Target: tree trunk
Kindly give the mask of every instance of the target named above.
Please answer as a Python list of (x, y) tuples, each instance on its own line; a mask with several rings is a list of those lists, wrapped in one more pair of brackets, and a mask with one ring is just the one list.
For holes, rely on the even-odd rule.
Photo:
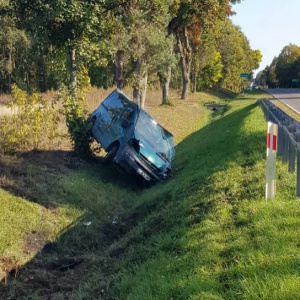
[(166, 77), (161, 74), (159, 74), (160, 82), (162, 90), (162, 104), (168, 104), (169, 100), (169, 87), (171, 76), (171, 67), (169, 66), (168, 68), (167, 75)]
[(12, 80), (11, 81), (12, 75), (11, 77), (13, 67), (12, 56), (12, 44), (9, 50), (8, 57), (9, 68), (7, 78), (8, 89), (8, 93), (11, 94), (11, 90)]
[(187, 30), (185, 27), (183, 30), (183, 35), (184, 45), (182, 44), (180, 34), (177, 29), (176, 34), (177, 46), (179, 50), (180, 56), (180, 61), (182, 74), (183, 84), (181, 96), (181, 99), (185, 99), (189, 96), (188, 95), (190, 80), (190, 75), (192, 56), (192, 48), (190, 47), (189, 40), (187, 34)]
[(123, 88), (124, 83), (123, 72), (123, 63), (124, 51), (122, 50), (118, 50), (116, 54), (115, 63), (116, 68), (115, 71), (115, 78), (116, 84), (118, 89), (122, 90)]
[(75, 97), (77, 94), (77, 73), (76, 64), (75, 55), (76, 51), (74, 47), (72, 46), (70, 46), (70, 82), (71, 92)]
[(197, 75), (196, 70), (193, 70), (192, 79), (192, 93), (196, 93), (197, 91)]
[(26, 82), (27, 90), (28, 92), (30, 88), (29, 73), (27, 69), (25, 73), (26, 77)]
[(135, 102), (143, 108), (144, 108), (145, 104), (146, 97), (147, 87), (148, 74), (147, 71), (142, 71), (142, 58), (139, 58), (136, 63), (136, 65), (134, 71), (136, 75), (136, 81), (133, 87), (133, 101)]
[(8, 94), (11, 94), (11, 74), (9, 74), (7, 75), (8, 87)]
[(138, 104), (140, 103), (141, 96), (140, 93), (139, 79), (139, 75), (141, 70), (141, 58), (139, 58), (136, 63), (134, 70), (135, 75), (136, 74), (135, 78), (136, 77), (133, 87), (133, 101)]
[(143, 109), (145, 107), (146, 97), (147, 89), (148, 73), (147, 71), (143, 73), (141, 77), (141, 100), (140, 105)]
[(133, 87), (133, 101), (143, 108), (145, 107), (146, 96), (147, 90), (147, 85), (148, 73), (146, 72), (144, 72), (144, 74), (138, 76), (140, 76), (138, 84)]
[(41, 62), (40, 60), (41, 64), (41, 82), (40, 89), (42, 92), (46, 92), (47, 89), (46, 84), (46, 71), (45, 67), (44, 54), (42, 50), (41, 57)]

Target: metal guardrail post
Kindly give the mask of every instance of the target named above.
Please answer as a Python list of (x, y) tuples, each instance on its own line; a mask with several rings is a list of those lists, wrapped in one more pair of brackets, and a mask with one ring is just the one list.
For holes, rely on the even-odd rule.
[(272, 121), (278, 125), (278, 129), (277, 150), (279, 155), (281, 155), (283, 162), (288, 163), (289, 172), (295, 172), (295, 167), (296, 151), (297, 149), (297, 177), (296, 196), (300, 198), (300, 123), (292, 118), (284, 112), (282, 111), (271, 102), (266, 99), (264, 100), (259, 100), (258, 103), (263, 111), (266, 121)]
[(289, 172), (294, 172), (295, 170), (295, 150), (296, 144), (293, 139), (294, 136), (295, 138), (296, 126), (293, 124), (292, 124), (288, 127), (289, 133), (290, 131), (289, 142), (289, 161), (288, 168)]
[(296, 196), (299, 197), (300, 197), (300, 142), (300, 131), (296, 131), (295, 136), (296, 142), (297, 142), (296, 146), (297, 150), (297, 175), (296, 192)]
[(285, 163), (287, 163), (288, 159), (288, 138), (287, 131), (285, 126), (283, 126), (283, 130), (282, 131), (283, 135), (283, 139), (282, 160)]
[(295, 170), (295, 145), (294, 147), (293, 143), (291, 139), (289, 139), (289, 155), (288, 168), (289, 172), (294, 172)]
[(297, 147), (297, 175), (296, 192), (296, 196), (299, 197), (300, 197), (300, 162), (299, 164), (300, 160), (300, 147), (298, 142)]
[(282, 156), (283, 142), (283, 127), (279, 122), (278, 127), (278, 154)]
[(265, 106), (266, 116), (268, 122), (270, 119), (270, 112), (267, 106)]

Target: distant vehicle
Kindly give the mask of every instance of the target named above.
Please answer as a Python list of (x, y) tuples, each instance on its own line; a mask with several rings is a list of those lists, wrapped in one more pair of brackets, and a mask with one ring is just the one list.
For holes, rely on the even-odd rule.
[(174, 138), (171, 133), (165, 129), (149, 114), (135, 103), (130, 100), (125, 94), (116, 89), (110, 94), (90, 116), (88, 120), (91, 134), (95, 139), (107, 153), (103, 161), (105, 164), (112, 162), (120, 166), (130, 174), (139, 176), (143, 178), (147, 181), (152, 181), (156, 182), (166, 178), (170, 175), (171, 165), (175, 155)]

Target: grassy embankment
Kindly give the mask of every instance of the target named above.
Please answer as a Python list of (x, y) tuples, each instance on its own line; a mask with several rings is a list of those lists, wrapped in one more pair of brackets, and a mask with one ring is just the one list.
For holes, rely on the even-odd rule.
[[(148, 108), (151, 114), (176, 135), (177, 149), (173, 177), (166, 182), (150, 188), (140, 188), (125, 174), (116, 173), (113, 167), (103, 168), (100, 163), (80, 163), (66, 152), (59, 151), (35, 152), (14, 158), (1, 157), (1, 186), (11, 193), (0, 189), (0, 199), (2, 209), (0, 239), (0, 265), (15, 270), (8, 277), (9, 284), (0, 286), (1, 294), (14, 299), (45, 299), (48, 295), (55, 299), (288, 299), (297, 299), (300, 287), (299, 266), (300, 231), (300, 202), (295, 196), (295, 174), (289, 174), (286, 166), (278, 159), (277, 170), (277, 197), (265, 202), (265, 146), (266, 124), (261, 111), (255, 104), (257, 97), (266, 96), (257, 94), (229, 101), (229, 109), (223, 114), (211, 113), (201, 104), (208, 95), (200, 94), (199, 98), (204, 99), (184, 102), (174, 101), (175, 107)], [(17, 279), (12, 281), (12, 275), (16, 275)]]

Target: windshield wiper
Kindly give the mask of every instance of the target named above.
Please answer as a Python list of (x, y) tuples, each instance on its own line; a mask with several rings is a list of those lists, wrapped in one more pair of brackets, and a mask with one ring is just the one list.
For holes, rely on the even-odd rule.
[(156, 152), (157, 155), (165, 161), (167, 161), (165, 160), (169, 161), (168, 158), (165, 153), (161, 152)]

